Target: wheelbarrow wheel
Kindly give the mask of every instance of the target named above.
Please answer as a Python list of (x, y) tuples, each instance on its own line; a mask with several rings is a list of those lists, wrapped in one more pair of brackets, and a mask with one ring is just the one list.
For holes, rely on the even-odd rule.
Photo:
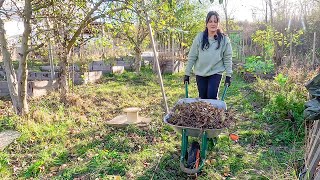
[(192, 143), (188, 153), (187, 164), (187, 168), (194, 169), (192, 168), (197, 168), (199, 166), (200, 158), (200, 144), (197, 142), (196, 141), (192, 142)]

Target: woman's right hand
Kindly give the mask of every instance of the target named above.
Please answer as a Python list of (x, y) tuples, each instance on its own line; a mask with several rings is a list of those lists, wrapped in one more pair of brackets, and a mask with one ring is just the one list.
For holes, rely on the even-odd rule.
[(185, 83), (189, 84), (190, 82), (189, 77), (190, 76), (186, 75), (184, 77), (184, 84), (187, 84)]

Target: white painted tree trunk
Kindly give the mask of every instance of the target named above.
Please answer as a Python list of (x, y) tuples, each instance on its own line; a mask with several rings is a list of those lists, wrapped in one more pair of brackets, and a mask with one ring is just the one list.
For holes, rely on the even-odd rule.
[(8, 49), (6, 37), (5, 39), (5, 33), (3, 20), (0, 17), (0, 37), (1, 49), (3, 57), (3, 60), (5, 68), (8, 85), (9, 90), (13, 106), (14, 109), (17, 114), (18, 112), (18, 86), (16, 74), (13, 66), (12, 61), (11, 55)]
[(29, 36), (31, 33), (31, 28), (30, 21), (32, 13), (32, 9), (31, 0), (25, 0), (24, 15), (24, 30), (22, 38), (22, 44), (21, 49), (19, 66), (18, 73), (18, 97), (19, 107), (21, 108), (19, 114), (22, 115), (27, 114), (29, 111), (27, 100), (27, 57), (29, 52), (28, 45), (29, 40)]
[(141, 66), (142, 57), (141, 56), (141, 49), (139, 47), (135, 47), (135, 64), (134, 66), (135, 72), (140, 72)]
[[(17, 76), (13, 67), (11, 55), (8, 49), (7, 42), (5, 35), (4, 24), (2, 19), (0, 19), (0, 38), (1, 48), (3, 55), (3, 60), (5, 65), (5, 69), (7, 78), (8, 86), (13, 106), (16, 114), (21, 115), (27, 114), (29, 112), (27, 100), (27, 56), (29, 52), (28, 45), (29, 40), (29, 36), (31, 32), (30, 19), (31, 19), (32, 11), (31, 0), (25, 0), (24, 13), (23, 11), (24, 29), (22, 40), (22, 45), (21, 52), (19, 52), (20, 58), (18, 73)], [(4, 1), (0, 1), (0, 8)]]

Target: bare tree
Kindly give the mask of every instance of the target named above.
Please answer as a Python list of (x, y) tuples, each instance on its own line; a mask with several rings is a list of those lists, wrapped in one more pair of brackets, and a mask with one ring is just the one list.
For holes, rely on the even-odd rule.
[(224, 0), (222, 4), (225, 17), (226, 29), (227, 35), (229, 32), (229, 20), (228, 7), (228, 3), (229, 1), (228, 0)]
[(273, 5), (272, 0), (269, 0), (269, 4), (270, 14), (270, 23), (273, 24)]

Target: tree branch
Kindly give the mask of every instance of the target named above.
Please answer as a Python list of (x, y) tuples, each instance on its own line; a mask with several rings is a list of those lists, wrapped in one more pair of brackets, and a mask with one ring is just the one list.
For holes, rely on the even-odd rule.
[(128, 32), (126, 31), (123, 32), (126, 34), (127, 39), (131, 42), (136, 46), (138, 45), (137, 42), (135, 42), (134, 38), (130, 36)]
[(89, 24), (89, 20), (91, 16), (98, 8), (103, 2), (105, 0), (101, 0), (96, 4), (95, 5), (86, 16), (83, 21), (82, 21), (80, 26), (74, 34), (70, 41), (69, 41), (67, 46), (67, 50), (70, 50), (72, 46), (76, 40), (76, 39), (80, 34), (82, 30), (83, 30), (85, 26)]
[(113, 18), (107, 18), (111, 20), (116, 20), (114, 21), (119, 22), (125, 24), (131, 24), (131, 22), (123, 20), (119, 18), (111, 17)]
[(37, 7), (32, 9), (32, 11), (37, 11), (43, 8), (46, 8), (54, 4), (53, 3), (52, 1), (48, 1), (50, 2), (46, 2), (46, 3), (41, 5)]
[(14, 0), (11, 0), (11, 1), (17, 9), (17, 14), (21, 15), (19, 16), (22, 17), (23, 17), (23, 14), (19, 8), (17, 4)]
[[(70, 50), (72, 46), (75, 42), (77, 38), (80, 34), (83, 29), (90, 23), (100, 18), (106, 17), (105, 16), (105, 14), (100, 14), (102, 15), (95, 16), (90, 19), (90, 16), (96, 11), (103, 1), (104, 0), (100, 0), (95, 6), (95, 7), (91, 9), (91, 10), (84, 19), (81, 23), (80, 27), (77, 30), (74, 34), (69, 42), (68, 41), (67, 49)], [(126, 7), (122, 7), (110, 11), (109, 13), (112, 13), (120, 11), (124, 9), (126, 9)]]
[(2, 7), (5, 0), (0, 0), (0, 9)]
[(45, 45), (43, 44), (45, 43), (42, 43), (37, 46), (33, 48), (27, 50), (26, 52), (27, 54), (33, 51), (37, 50)]

